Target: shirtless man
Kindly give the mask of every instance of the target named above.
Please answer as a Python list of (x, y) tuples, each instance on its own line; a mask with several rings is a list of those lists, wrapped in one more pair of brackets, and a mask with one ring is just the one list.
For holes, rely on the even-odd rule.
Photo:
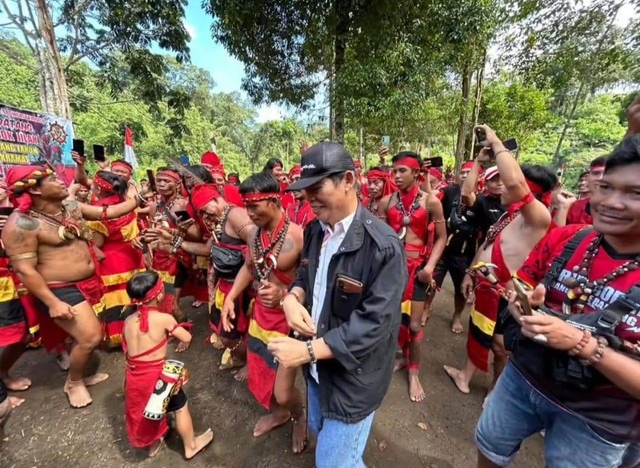
[(391, 175), (387, 172), (378, 167), (374, 167), (367, 172), (366, 180), (368, 181), (368, 197), (363, 200), (365, 206), (373, 215), (379, 215), (380, 211), (380, 203), (383, 198), (394, 192), (393, 182), (391, 180)]
[[(409, 279), (403, 298), (402, 308), (403, 312), (402, 323), (398, 341), (404, 356), (396, 365), (396, 372), (407, 365), (410, 401), (421, 402), (426, 396), (419, 379), (419, 371), (423, 330), (421, 321), (428, 288), (432, 285), (435, 267), (443, 252), (446, 242), (446, 230), (441, 203), (434, 194), (420, 190), (419, 178), (422, 161), (417, 153), (406, 151), (393, 156), (393, 171), (398, 191), (382, 199), (379, 205), (379, 213), (399, 235), (405, 247)], [(432, 222), (435, 226), (435, 235), (431, 249), (428, 228)]]
[(130, 199), (122, 203), (107, 207), (96, 207), (75, 202), (63, 204), (68, 195), (67, 188), (51, 169), (38, 166), (21, 166), (10, 170), (6, 178), (8, 189), (16, 208), (9, 218), (2, 234), (2, 239), (13, 268), (24, 285), (39, 301), (43, 312), (40, 317), (42, 329), (44, 320), (52, 319), (56, 326), (51, 329), (65, 332), (77, 342), (70, 353), (70, 367), (64, 389), (72, 408), (82, 408), (93, 402), (86, 386), (94, 385), (109, 377), (105, 374), (97, 374), (83, 379), (83, 372), (93, 350), (102, 341), (102, 330), (96, 314), (100, 309), (102, 297), (102, 282), (96, 275), (96, 266), (88, 242), (91, 232), (84, 223), (84, 219), (95, 220), (122, 216), (134, 210), (142, 200)]
[[(509, 207), (508, 212), (488, 230), (485, 241), (478, 250), (472, 262), (472, 266), (482, 262), (496, 265), (494, 273), (498, 285), (504, 287), (511, 279), (512, 274), (518, 269), (536, 244), (547, 232), (551, 223), (551, 217), (548, 206), (540, 200), (548, 200), (557, 180), (555, 173), (543, 166), (520, 166), (492, 129), (483, 124), (482, 128), (486, 133), (486, 147), (493, 149), (498, 170), (504, 191), (501, 197), (502, 205)], [(460, 392), (466, 394), (470, 393), (469, 384), (477, 369), (488, 372), (489, 349), (494, 352), (494, 375), (491, 390), (507, 362), (507, 357), (501, 332), (496, 325), (500, 308), (500, 296), (496, 290), (485, 278), (478, 274), (473, 278), (468, 273), (463, 280), (463, 295), (471, 299), (475, 281), (475, 301), (471, 312), (467, 346), (467, 362), (462, 370), (444, 365), (445, 370)], [(492, 161), (486, 148), (479, 153), (476, 164), (481, 166), (490, 165)]]
[(289, 221), (281, 209), (280, 199), (280, 184), (267, 172), (253, 175), (241, 183), (240, 188), (249, 217), (258, 228), (249, 243), (251, 254), (235, 279), (232, 289), (226, 296), (222, 313), (222, 320), (225, 330), (230, 331), (236, 314), (234, 302), (252, 282), (257, 294), (248, 332), (248, 386), (253, 395), (270, 413), (259, 419), (252, 434), (257, 438), (292, 419), (293, 423), (292, 440), (292, 451), (297, 454), (304, 450), (306, 443), (306, 422), (301, 395), (295, 385), (296, 369), (281, 367), (266, 346), (271, 338), (287, 336), (290, 332), (281, 302), (295, 276), (303, 246), (303, 232), (301, 227)]

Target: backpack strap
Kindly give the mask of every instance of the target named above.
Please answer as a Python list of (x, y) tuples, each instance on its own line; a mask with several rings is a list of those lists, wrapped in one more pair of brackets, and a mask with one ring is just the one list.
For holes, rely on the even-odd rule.
[(558, 278), (567, 263), (574, 254), (578, 247), (582, 242), (593, 230), (593, 226), (587, 226), (576, 232), (572, 238), (568, 241), (560, 255), (553, 260), (543, 279), (542, 283), (548, 291), (555, 279)]

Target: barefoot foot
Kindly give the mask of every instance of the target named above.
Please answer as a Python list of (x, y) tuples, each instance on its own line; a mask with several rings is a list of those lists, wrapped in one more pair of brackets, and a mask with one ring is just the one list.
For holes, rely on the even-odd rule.
[(69, 403), (72, 408), (82, 408), (87, 406), (92, 403), (92, 399), (87, 389), (83, 380), (75, 381), (67, 380), (63, 388), (64, 393), (68, 396)]
[(419, 379), (418, 370), (410, 370), (408, 374), (409, 390), (410, 400), (413, 402), (420, 402), (425, 399), (426, 395), (422, 386)]
[(449, 366), (443, 366), (444, 370), (459, 391), (464, 394), (470, 394), (469, 384), (464, 377), (463, 373), (459, 370)]
[(16, 408), (18, 407), (25, 402), (25, 399), (23, 398), (15, 397), (12, 396), (8, 397), (9, 402), (12, 408)]
[(15, 392), (28, 390), (32, 384), (31, 380), (25, 377), (13, 377), (7, 376), (2, 379), (5, 385), (9, 390)]
[(222, 342), (219, 337), (216, 333), (212, 332), (209, 338), (209, 342), (211, 343), (214, 348), (220, 350), (225, 348), (224, 344)]
[(399, 357), (401, 358), (396, 358), (395, 361), (394, 365), (393, 372), (397, 372), (405, 368), (407, 365), (406, 359), (403, 357)]
[(149, 458), (153, 458), (157, 456), (164, 444), (164, 440), (162, 437), (161, 439), (155, 442), (151, 445), (148, 450), (148, 454)]
[(181, 353), (189, 349), (190, 345), (190, 343), (180, 342), (177, 346), (175, 350), (176, 352)]
[(109, 378), (109, 375), (105, 373), (97, 373), (90, 376), (84, 378), (84, 385), (88, 387), (96, 385), (105, 381)]
[(259, 437), (267, 433), (275, 428), (280, 426), (284, 424), (289, 420), (290, 416), (289, 412), (283, 412), (279, 414), (270, 413), (260, 418), (254, 427), (253, 436), (255, 437)]
[(213, 434), (210, 428), (203, 433), (195, 437), (194, 441), (194, 445), (191, 447), (185, 447), (185, 457), (187, 460), (191, 459), (201, 451), (212, 442), (213, 438)]
[(302, 453), (305, 449), (307, 445), (308, 441), (307, 434), (307, 425), (306, 416), (303, 411), (302, 416), (297, 419), (291, 419), (292, 423), (292, 453), (297, 454)]
[(455, 334), (459, 334), (463, 333), (464, 329), (463, 325), (459, 316), (457, 316), (452, 319), (451, 326), (451, 332)]
[(246, 381), (248, 377), (248, 366), (246, 365), (241, 368), (235, 373), (234, 378), (236, 381), (241, 382)]

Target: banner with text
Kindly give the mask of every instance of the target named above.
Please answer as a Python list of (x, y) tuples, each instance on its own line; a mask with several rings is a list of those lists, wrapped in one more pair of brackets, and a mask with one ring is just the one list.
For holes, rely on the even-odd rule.
[(73, 133), (73, 127), (71, 121), (53, 115), (20, 109), (0, 104), (0, 165), (22, 165), (36, 163), (47, 163), (55, 168), (62, 166), (74, 166), (71, 156)]

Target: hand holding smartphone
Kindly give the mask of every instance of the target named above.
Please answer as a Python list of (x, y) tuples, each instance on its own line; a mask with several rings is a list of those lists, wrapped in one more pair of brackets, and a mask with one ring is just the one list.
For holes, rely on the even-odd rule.
[(524, 315), (533, 315), (532, 309), (527, 292), (531, 291), (522, 281), (516, 278), (512, 278), (512, 282), (519, 301), (523, 316)]

